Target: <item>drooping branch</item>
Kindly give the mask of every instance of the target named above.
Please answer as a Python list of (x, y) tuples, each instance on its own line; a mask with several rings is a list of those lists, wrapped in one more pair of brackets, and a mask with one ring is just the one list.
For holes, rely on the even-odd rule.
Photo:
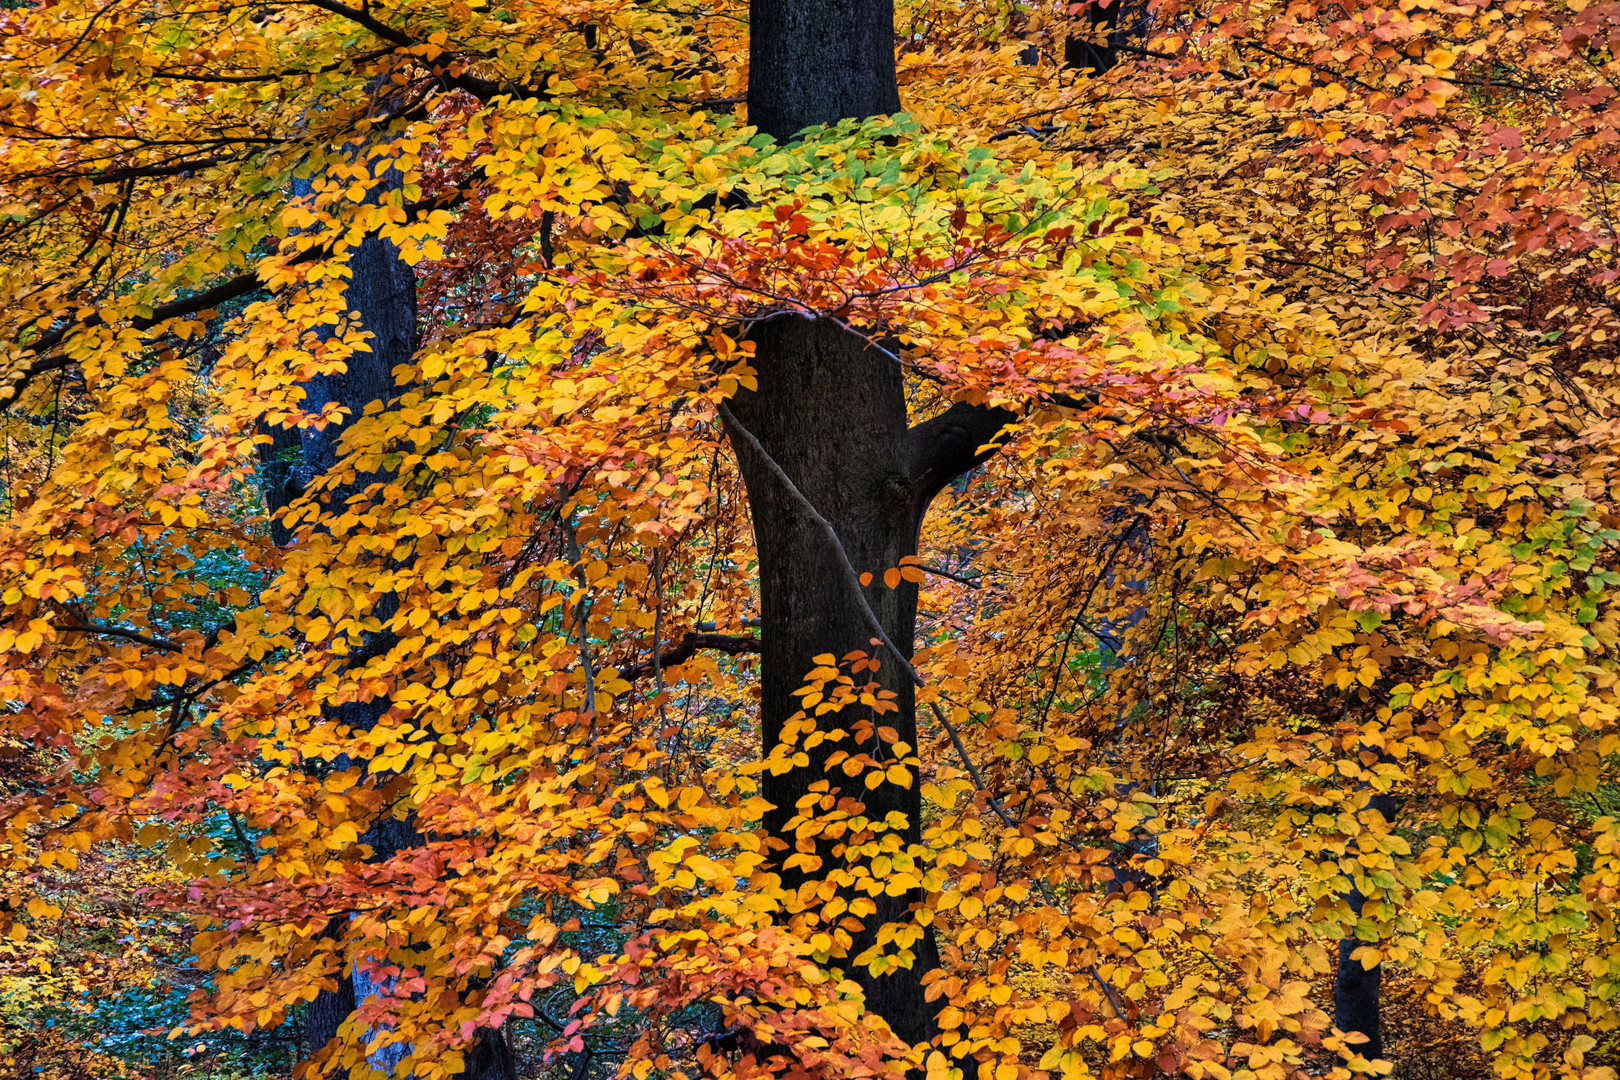
[[(377, 37), (402, 49), (410, 49), (419, 44), (417, 39), (371, 16), (367, 10), (352, 7), (335, 0), (302, 0), (303, 3), (349, 20), (362, 27)], [(464, 71), (458, 74), (441, 71), (436, 73), (446, 86), (460, 89), (486, 103), (498, 95), (504, 93), (520, 96), (518, 92), (522, 90), (526, 96), (550, 97), (543, 91), (536, 92), (531, 88), (520, 88), (476, 76)]]
[(620, 678), (631, 682), (651, 674), (656, 670), (664, 670), (685, 663), (700, 650), (716, 650), (732, 656), (759, 653), (761, 639), (755, 635), (734, 635), (696, 632), (686, 634), (676, 645), (654, 657), (619, 669)]
[[(153, 309), (152, 314), (130, 320), (135, 330), (145, 330), (171, 319), (197, 313), (252, 292), (261, 287), (257, 270), (242, 274), (188, 297), (177, 299)], [(70, 333), (103, 325), (104, 321), (99, 314), (93, 313), (82, 321), (66, 325), (43, 335), (27, 347), (36, 354), (46, 353), (64, 340)], [(57, 356), (41, 356), (28, 370), (23, 381), (49, 371), (56, 370), (72, 362), (68, 358)]]
[[(106, 321), (97, 313), (92, 313), (84, 319), (60, 326), (24, 347), (26, 353), (35, 355), (35, 359), (19, 373), (9, 377), (0, 375), (0, 407), (6, 407), (20, 396), (35, 378), (70, 367), (76, 361), (64, 354), (51, 352), (71, 334), (104, 325)], [(138, 331), (148, 330), (165, 322), (210, 310), (223, 303), (265, 290), (256, 267), (202, 291), (154, 307), (151, 314), (130, 319), (130, 325)], [(418, 215), (434, 209), (452, 209), (467, 200), (464, 191), (448, 196), (435, 196), (405, 206), (406, 221), (414, 221)], [(288, 267), (310, 262), (329, 256), (331, 252), (324, 245), (307, 249), (288, 260)]]
[(987, 786), (979, 770), (972, 760), (956, 728), (936, 702), (929, 702), (930, 707), (937, 721), (948, 735), (961, 763), (969, 775), (977, 791), (984, 794), (991, 809), (1008, 828), (1015, 828), (1016, 824)]

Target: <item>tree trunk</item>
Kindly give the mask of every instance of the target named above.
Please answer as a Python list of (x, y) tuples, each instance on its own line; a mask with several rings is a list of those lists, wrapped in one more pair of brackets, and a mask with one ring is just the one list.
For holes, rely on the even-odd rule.
[[(333, 402), (349, 410), (344, 424), (292, 433), (276, 431), (265, 486), (265, 504), (273, 513), (303, 493), (314, 479), (332, 470), (341, 456), (338, 444), (343, 432), (375, 402), (387, 402), (395, 393), (394, 369), (412, 362), (417, 342), (417, 285), (415, 271), (400, 258), (396, 244), (373, 235), (360, 242), (349, 258), (351, 276), (343, 294), (347, 309), (368, 334), (369, 351), (351, 354), (344, 372), (320, 376), (303, 384), (305, 411), (317, 412)], [(360, 1000), (375, 992), (363, 972), (356, 970), (335, 991), (323, 991), (311, 1004), (307, 1027), (310, 1053), (325, 1047)], [(515, 1068), (510, 1049), (500, 1032), (485, 1029), (465, 1056), (465, 1076), (472, 1080), (515, 1080)], [(404, 850), (421, 845), (424, 839), (413, 823), (386, 816), (373, 823), (360, 840), (372, 848), (371, 861), (383, 861)], [(389, 700), (349, 702), (330, 711), (335, 722), (357, 730), (369, 730), (388, 709)], [(322, 494), (325, 516), (340, 515), (346, 502), (381, 477), (363, 474)], [(393, 646), (397, 639), (387, 630), (369, 635), (354, 659), (356, 664)], [(405, 1049), (392, 1047), (373, 1056), (370, 1064), (391, 1073)], [(373, 614), (386, 623), (397, 610), (397, 599), (388, 594), (378, 599)], [(275, 541), (285, 546), (292, 537), (276, 525)], [(396, 173), (383, 190), (396, 189), (403, 178)]]
[[(894, 363), (833, 322), (780, 318), (761, 326), (756, 334), (760, 391), (735, 398), (733, 412), (821, 515), (832, 524), (852, 565), (878, 578), (865, 597), (892, 640), (908, 655), (915, 627), (917, 586), (905, 581), (894, 591), (882, 586), (882, 572), (916, 550), (917, 527), (903, 456), (907, 417), (902, 378)], [(748, 490), (759, 560), (762, 628), (762, 729), (765, 748), (779, 744), (784, 723), (798, 711), (797, 691), (819, 653), (842, 656), (857, 649), (882, 658), (877, 680), (896, 695), (898, 710), (874, 721), (894, 728), (902, 741), (917, 746), (913, 685), (892, 657), (870, 643), (873, 633), (830, 542), (744, 439), (733, 437)], [(810, 752), (810, 766), (763, 778), (763, 795), (774, 807), (764, 822), (772, 836), (792, 838), (786, 824), (813, 783), (824, 779), (865, 802), (867, 816), (881, 821), (890, 810), (907, 815), (902, 845), (920, 844), (918, 783), (908, 789), (886, 782), (868, 793), (860, 779), (826, 771), (826, 757), (835, 749), (855, 750), (847, 743), (824, 743)], [(909, 975), (870, 980), (862, 969), (845, 971), (866, 989), (869, 1008), (884, 1016), (897, 1035), (913, 1043), (931, 1037), (931, 1018), (917, 977), (934, 962), (930, 938)], [(850, 959), (866, 949), (881, 924), (900, 920), (919, 896), (876, 897), (877, 911), (855, 935)], [(833, 718), (848, 731), (857, 717), (848, 711)], [(802, 883), (808, 875), (788, 870), (783, 875), (790, 886)], [(817, 852), (830, 864), (833, 852), (824, 844)]]
[[(311, 1056), (327, 1045), (337, 1034), (339, 1026), (354, 1011), (356, 1004), (352, 981), (340, 977), (337, 990), (320, 992), (311, 1003), (307, 1014), (305, 1028), (305, 1053)], [(341, 923), (334, 920), (321, 935), (328, 939), (341, 937)]]
[[(798, 690), (818, 654), (862, 651), (881, 661), (877, 681), (894, 695), (896, 709), (870, 719), (892, 729), (914, 750), (918, 744), (913, 685), (903, 667), (874, 637), (860, 599), (861, 593), (895, 646), (909, 659), (916, 625), (917, 587), (907, 581), (891, 591), (882, 584), (883, 572), (916, 552), (920, 523), (930, 500), (950, 479), (988, 456), (978, 452), (1013, 416), (1005, 411), (958, 405), (934, 420), (908, 429), (904, 377), (893, 360), (835, 322), (783, 316), (755, 328), (758, 391), (740, 393), (731, 404), (733, 415), (833, 530), (854, 569), (875, 575), (871, 587), (855, 589), (829, 539), (742, 432), (730, 432), (747, 486), (759, 559), (762, 631), (762, 735), (767, 753), (781, 741), (784, 724), (799, 711)], [(845, 919), (854, 941), (838, 965), (865, 990), (868, 1008), (883, 1017), (898, 1036), (913, 1044), (933, 1038), (935, 1006), (925, 1001), (922, 977), (939, 962), (931, 929), (914, 945), (912, 966), (876, 976), (851, 962), (874, 943), (881, 925), (909, 920), (908, 910), (923, 899), (920, 888), (903, 895), (871, 897), (877, 909), (860, 923)], [(898, 811), (907, 823), (898, 833), (902, 850), (920, 844), (921, 784), (880, 783), (874, 790), (825, 765), (834, 749), (889, 759), (894, 751), (879, 740), (858, 748), (847, 741), (809, 750), (809, 764), (776, 776), (764, 775), (762, 795), (775, 807), (766, 814), (765, 827), (793, 853), (795, 840), (787, 825), (813, 784), (822, 781), (865, 804), (865, 816), (877, 822)], [(844, 862), (831, 844), (806, 847), (824, 861), (820, 873), (783, 870), (784, 882), (794, 888)], [(849, 708), (822, 724), (851, 730), (860, 715)]]
[[(878, 682), (894, 694), (895, 710), (873, 718), (915, 749), (918, 743), (913, 687), (900, 663), (873, 640), (860, 592), (897, 649), (909, 659), (916, 624), (917, 588), (907, 581), (891, 591), (882, 585), (882, 572), (916, 551), (920, 522), (930, 500), (947, 482), (986, 457), (978, 452), (1013, 416), (1001, 410), (959, 404), (928, 423), (908, 429), (904, 377), (895, 361), (834, 321), (784, 315), (754, 328), (758, 390), (738, 394), (731, 413), (752, 438), (730, 431), (750, 499), (760, 571), (763, 747), (767, 754), (780, 743), (784, 725), (799, 709), (795, 695), (818, 654), (862, 651), (879, 659)], [(752, 0), (748, 120), (783, 141), (805, 126), (900, 111), (894, 52), (892, 0)], [(922, 897), (920, 889), (899, 897), (873, 897), (877, 909), (856, 926), (843, 965), (896, 1035), (914, 1044), (933, 1038), (935, 1006), (926, 1002), (921, 979), (938, 961), (931, 929), (913, 945), (913, 965), (876, 976), (849, 963), (870, 947), (883, 923), (902, 921)], [(867, 817), (881, 822), (891, 811), (904, 815), (901, 849), (920, 843), (921, 786), (883, 783), (873, 790), (825, 766), (834, 745), (823, 744), (809, 753), (809, 765), (763, 780), (767, 829), (791, 855), (796, 841), (785, 827), (812, 784), (824, 780), (865, 802)], [(829, 538), (754, 447), (753, 438), (833, 530), (856, 572), (873, 572), (875, 584), (857, 592)], [(782, 873), (786, 884), (799, 885), (808, 876), (798, 869)], [(848, 731), (858, 717), (846, 711), (835, 722)], [(832, 848), (824, 842), (816, 851), (829, 870)]]
[(1121, 29), (1121, 12), (1126, 0), (1113, 0), (1106, 9), (1093, 2), (1086, 10), (1087, 23), (1095, 30), (1102, 30), (1102, 43), (1096, 44), (1089, 38), (1070, 37), (1065, 42), (1064, 66), (1073, 69), (1091, 69), (1096, 76), (1109, 70), (1118, 62), (1120, 45), (1127, 31)]
[(898, 112), (901, 108), (896, 78), (893, 30), (893, 0), (753, 0), (750, 9), (750, 73), (748, 93), (748, 122), (783, 142), (806, 126)]
[[(1381, 964), (1367, 969), (1350, 955), (1364, 943), (1351, 934), (1340, 941), (1334, 992), (1334, 1025), (1345, 1032), (1359, 1032), (1368, 1037), (1368, 1041), (1355, 1047), (1355, 1051), (1370, 1060), (1384, 1057), (1380, 1012)], [(1367, 809), (1380, 813), (1386, 825), (1394, 823), (1396, 810), (1394, 796), (1379, 794), (1370, 797)], [(1359, 916), (1365, 901), (1364, 895), (1353, 885), (1344, 896), (1352, 910)]]

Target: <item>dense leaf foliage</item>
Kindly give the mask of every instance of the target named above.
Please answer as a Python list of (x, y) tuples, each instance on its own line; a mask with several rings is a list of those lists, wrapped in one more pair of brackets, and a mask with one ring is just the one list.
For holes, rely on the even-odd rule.
[[(117, 860), (153, 860), (139, 903), (194, 924), (195, 987), (182, 1039), (285, 1028), (356, 971), (375, 989), (303, 1068), (332, 1076), (395, 1052), (420, 1080), (457, 1073), (484, 1031), (522, 1025), (579, 1074), (926, 1076), (931, 1080), (1154, 1075), (1261, 1078), (1388, 1071), (1332, 1025), (1331, 980), (1340, 963), (1379, 969), (1411, 1025), (1474, 1047), (1501, 1077), (1612, 1077), (1619, 1021), (1620, 768), (1615, 253), (1612, 1), (1043, 5), (901, 3), (896, 24), (904, 114), (815, 129), (781, 143), (746, 126), (747, 6), (611, 0), (250, 5), (116, 0), (25, 5), (0, 14), (0, 263), (8, 401), (0, 628), (5, 844), (10, 959), (62, 929), (61, 890)], [(803, 672), (802, 715), (769, 745), (757, 719), (757, 556), (725, 403), (757, 386), (756, 328), (783, 317), (829, 323), (862, 340), (874, 369), (902, 371), (917, 421), (962, 403), (1006, 411), (998, 452), (935, 499), (915, 559), (851, 568), (865, 594), (920, 589), (919, 648), (819, 655)], [(363, 257), (405, 266), (418, 326), (382, 397), (350, 409), (340, 388), (383, 343), (350, 308)], [(935, 939), (939, 1039), (905, 1046), (851, 976), (922, 970)], [(780, 835), (765, 828), (760, 784), (834, 745), (826, 775)], [(913, 667), (923, 736), (899, 739), (876, 671)], [(922, 792), (922, 843), (860, 800), (885, 784)], [(924, 897), (857, 948), (874, 895)]]

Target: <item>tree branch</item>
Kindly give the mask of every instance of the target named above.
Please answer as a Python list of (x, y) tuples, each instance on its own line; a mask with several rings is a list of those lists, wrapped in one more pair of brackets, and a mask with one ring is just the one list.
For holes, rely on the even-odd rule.
[(937, 703), (931, 701), (929, 705), (936, 719), (948, 735), (960, 760), (978, 791), (984, 794), (992, 810), (1008, 828), (1015, 828), (1016, 824), (986, 785), (981, 774), (969, 755), (955, 726), (951, 723)]
[(1002, 446), (996, 440), (1004, 429), (1018, 421), (1019, 415), (1010, 409), (958, 402), (938, 416), (913, 426), (906, 433), (903, 453), (913, 488), (914, 511), (920, 516), (935, 495), (954, 479), (998, 453)]
[[(188, 297), (176, 299), (154, 308), (151, 315), (133, 318), (129, 324), (138, 331), (148, 330), (169, 320), (199, 313), (231, 300), (263, 290), (257, 267)], [(71, 366), (75, 362), (66, 355), (45, 355), (74, 333), (106, 324), (99, 313), (93, 313), (83, 321), (66, 324), (43, 335), (23, 349), (36, 357), (21, 374), (0, 385), (0, 406), (7, 406), (18, 398), (31, 382), (40, 376)], [(465, 201), (465, 195), (458, 192), (452, 197), (435, 197), (408, 204), (405, 208), (407, 220), (414, 220), (422, 211), (452, 208)], [(290, 259), (287, 265), (297, 265), (326, 257), (329, 253), (325, 246), (309, 248)]]
[[(350, 20), (379, 38), (401, 48), (409, 48), (419, 43), (413, 37), (374, 18), (365, 11), (333, 0), (301, 0), (306, 4)], [(447, 85), (462, 89), (485, 103), (502, 92), (512, 92), (514, 88), (464, 72), (453, 76), (438, 71), (437, 75)], [(542, 92), (536, 96), (549, 97)]]
[(981, 584), (977, 578), (968, 578), (935, 566), (918, 563), (913, 563), (912, 565), (922, 572), (955, 581), (974, 589), (980, 588)]
[(579, 653), (584, 668), (586, 711), (593, 719), (593, 732), (596, 711), (595, 686), (596, 671), (590, 654), (588, 640), (588, 623), (590, 611), (589, 583), (582, 554), (577, 541), (577, 534), (571, 521), (559, 515), (559, 520), (573, 565), (573, 572), (579, 587), (580, 597), (575, 614)]
[(147, 635), (136, 631), (102, 624), (70, 625), (59, 625), (54, 628), (58, 633), (71, 632), (85, 633), (123, 638), (153, 647), (170, 653), (184, 653), (185, 647), (181, 644), (169, 639)]
[[(192, 296), (175, 300), (155, 308), (150, 317), (137, 317), (130, 322), (136, 330), (146, 330), (167, 320), (202, 311), (260, 288), (257, 270), (237, 276)], [(46, 334), (26, 348), (37, 354), (45, 353), (59, 344), (72, 332), (103, 325), (104, 321), (99, 314), (91, 314), (85, 321), (69, 324)], [(30, 368), (24, 382), (38, 374), (57, 369), (71, 362), (61, 357), (40, 357)]]
[(758, 653), (760, 649), (760, 637), (753, 635), (734, 635), (711, 633), (687, 633), (676, 645), (653, 658), (631, 664), (619, 669), (620, 678), (632, 682), (641, 677), (685, 663), (700, 650), (713, 649), (733, 656)]

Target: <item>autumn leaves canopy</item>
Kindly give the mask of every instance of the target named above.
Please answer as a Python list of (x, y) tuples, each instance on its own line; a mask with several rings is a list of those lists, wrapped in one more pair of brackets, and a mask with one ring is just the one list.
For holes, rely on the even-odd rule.
[[(0, 13), (0, 258), (7, 435), (0, 547), (0, 751), (7, 956), (45, 949), (82, 855), (168, 860), (147, 902), (197, 920), (193, 1031), (334, 1022), (301, 1067), (336, 1076), (389, 1046), (419, 1080), (479, 1069), (523, 1031), (578, 1073), (964, 1077), (1349, 1075), (1438, 1042), (1468, 1047), (1504, 1077), (1599, 1076), (1620, 1038), (1616, 784), (1616, 424), (1612, 2), (1127, 5), (1106, 18), (1082, 6), (900, 3), (894, 14), (902, 114), (853, 118), (778, 140), (748, 125), (748, 5), (620, 2), (28, 4)], [(770, 650), (813, 614), (781, 612), (792, 569), (843, 553), (803, 591), (848, 606), (849, 644)], [(835, 452), (887, 422), (897, 464), (846, 499)], [(1378, 992), (1381, 971), (1384, 1045), (1338, 1029)], [(825, 437), (781, 446), (789, 404)], [(1112, 68), (1085, 72), (1070, 61), (1110, 35)]]

